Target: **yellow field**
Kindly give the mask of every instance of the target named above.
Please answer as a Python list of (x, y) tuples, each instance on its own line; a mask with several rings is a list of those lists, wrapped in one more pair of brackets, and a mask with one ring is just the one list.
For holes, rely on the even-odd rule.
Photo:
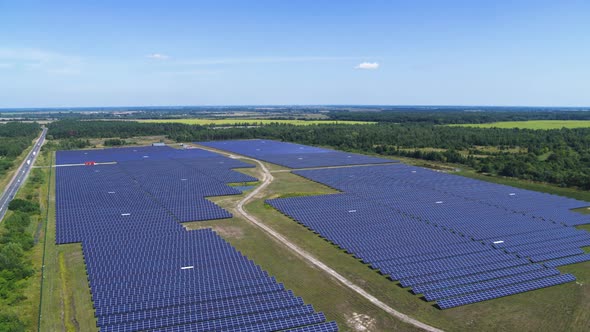
[(301, 125), (335, 124), (373, 124), (376, 122), (352, 121), (322, 120), (296, 120), (274, 119), (249, 119), (227, 118), (225, 119), (167, 119), (145, 120), (138, 120), (139, 122), (158, 123), (180, 123), (192, 125), (249, 125), (274, 124), (278, 123), (282, 124)]
[(590, 120), (535, 120), (531, 121), (510, 121), (489, 123), (475, 124), (466, 124), (450, 125), (453, 126), (459, 126), (483, 128), (509, 128), (532, 129), (538, 129), (547, 130), (551, 129), (572, 128), (585, 128), (590, 127)]

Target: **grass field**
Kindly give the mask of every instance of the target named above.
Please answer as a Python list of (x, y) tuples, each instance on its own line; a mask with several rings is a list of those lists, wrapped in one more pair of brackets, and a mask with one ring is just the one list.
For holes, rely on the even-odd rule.
[(161, 119), (153, 120), (138, 120), (139, 122), (166, 123), (180, 123), (194, 125), (212, 125), (221, 126), (225, 125), (229, 126), (238, 125), (250, 125), (273, 124), (279, 123), (282, 124), (288, 124), (301, 126), (304, 125), (333, 124), (373, 124), (376, 122), (352, 121), (320, 120), (295, 120), (273, 119), (254, 119), (248, 118), (244, 119), (236, 118), (226, 118), (224, 119)]
[[(50, 206), (47, 229), (45, 261), (45, 272), (41, 308), (41, 318), (40, 331), (97, 331), (96, 322), (81, 248), (81, 244), (55, 245), (55, 172), (52, 172)], [(40, 259), (36, 265), (41, 266)]]
[[(140, 136), (123, 139), (128, 143), (123, 146), (141, 146), (150, 145), (155, 142), (162, 142), (173, 146), (174, 148), (176, 142), (165, 137), (165, 135), (160, 135), (156, 136)], [(113, 137), (111, 138), (95, 138), (89, 139), (90, 143), (90, 146), (98, 148), (114, 148), (111, 146), (105, 146), (103, 141), (110, 139), (119, 139), (119, 137)], [(118, 147), (123, 147), (121, 146), (115, 146)]]
[(482, 128), (512, 128), (527, 129), (544, 130), (568, 128), (586, 128), (590, 127), (590, 120), (535, 120), (531, 121), (512, 121), (488, 123), (476, 124), (464, 124), (450, 125), (453, 126), (473, 127)]

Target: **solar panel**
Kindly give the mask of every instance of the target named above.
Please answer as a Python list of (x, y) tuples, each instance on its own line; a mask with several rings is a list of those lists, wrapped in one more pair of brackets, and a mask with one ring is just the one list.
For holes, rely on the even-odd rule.
[(587, 253), (587, 254), (572, 256), (557, 259), (548, 261), (543, 264), (544, 266), (549, 267), (556, 267), (566, 265), (579, 263), (583, 262), (590, 261), (590, 253)]
[(536, 264), (528, 264), (530, 265), (525, 265), (479, 273), (447, 279), (417, 285), (412, 287), (412, 291), (416, 294), (423, 294), (426, 292), (449, 288), (469, 284), (515, 275), (536, 271), (543, 269), (543, 266)]
[(327, 323), (323, 323), (299, 327), (292, 329), (284, 330), (287, 332), (334, 332), (338, 331), (338, 328), (335, 322), (325, 322)]
[(97, 323), (101, 331), (162, 330), (229, 329), (233, 331), (289, 329), (304, 326), (335, 327), (334, 323), (327, 323), (324, 316), (314, 310), (210, 229), (188, 231), (179, 223), (232, 217), (230, 213), (205, 198), (211, 196), (240, 194), (242, 192), (226, 184), (233, 182), (251, 182), (257, 179), (232, 170), (241, 167), (253, 167), (249, 164), (199, 149), (182, 151), (163, 147), (131, 148), (78, 151), (58, 151), (57, 156), (58, 164), (75, 164), (88, 160), (101, 162), (112, 161), (117, 162), (103, 165), (58, 167), (56, 171), (56, 244), (81, 242)]
[(481, 281), (476, 283), (463, 285), (451, 288), (433, 291), (429, 291), (424, 293), (426, 300), (433, 301), (456, 296), (464, 294), (481, 292), (485, 290), (494, 289), (500, 287), (508, 286), (532, 280), (540, 279), (552, 276), (559, 275), (559, 271), (554, 269), (542, 269), (538, 270), (516, 275), (509, 276), (485, 281)]
[[(310, 168), (322, 166), (376, 164), (372, 166), (300, 170), (294, 173), (338, 190), (340, 194), (275, 199), (266, 201), (282, 212), (402, 285), (437, 301), (441, 308), (491, 298), (490, 287), (518, 292), (556, 278), (554, 267), (588, 260), (581, 247), (588, 245), (590, 238), (587, 232), (571, 226), (590, 222), (590, 217), (572, 213), (570, 209), (588, 204), (576, 200), (489, 183), (401, 164), (381, 165), (389, 160), (288, 143), (264, 140), (205, 142), (210, 146), (289, 167)], [(103, 324), (159, 329), (169, 325), (194, 327), (193, 315), (186, 315), (177, 310), (163, 310), (168, 307), (183, 307), (188, 313), (203, 307), (204, 303), (218, 303), (219, 312), (232, 312), (234, 300), (286, 292), (282, 286), (211, 231), (186, 232), (180, 222), (229, 218), (231, 214), (207, 200), (209, 196), (241, 194), (243, 188), (229, 187), (228, 183), (252, 182), (257, 180), (232, 169), (252, 165), (207, 151), (196, 149), (184, 151), (163, 147), (58, 152), (58, 164), (75, 164), (88, 160), (117, 162), (109, 165), (62, 167), (57, 168), (56, 209), (56, 243), (82, 242), (97, 315)], [(260, 307), (249, 302), (240, 302), (243, 311)], [(281, 308), (295, 299), (282, 299), (276, 305)], [(458, 302), (441, 302), (467, 296), (472, 296)], [(244, 329), (250, 324), (259, 324), (253, 321), (239, 326)]]
[[(373, 268), (419, 293), (438, 292), (439, 296), (453, 296), (448, 289), (462, 287), (478, 291), (495, 282), (513, 282), (527, 276), (545, 276), (556, 272), (537, 263), (553, 260), (558, 264), (577, 260), (555, 260), (564, 257), (581, 257), (583, 252), (580, 248), (588, 244), (589, 233), (569, 226), (571, 214), (555, 212), (586, 204), (580, 201), (493, 184), (400, 164), (365, 167), (331, 168), (310, 170), (299, 170), (294, 173), (340, 191), (340, 194), (273, 199), (266, 202), (332, 243), (352, 254)], [(574, 221), (588, 220), (588, 217), (575, 217)], [(556, 219), (556, 215), (569, 217)]]
[(285, 142), (281, 142), (270, 140), (231, 140), (226, 141), (196, 142), (198, 144), (251, 157), (279, 165), (292, 168), (304, 168), (349, 165), (377, 164), (398, 162), (394, 160), (367, 156), (359, 154), (349, 153)]
[(574, 281), (575, 277), (569, 274), (564, 274), (556, 276), (530, 281), (514, 285), (488, 290), (481, 292), (441, 300), (436, 303), (443, 309), (446, 309), (492, 299), (516, 294), (561, 284)]

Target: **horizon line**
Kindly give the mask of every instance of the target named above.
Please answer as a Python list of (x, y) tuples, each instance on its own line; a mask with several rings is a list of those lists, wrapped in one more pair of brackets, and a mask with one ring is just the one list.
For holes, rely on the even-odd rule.
[(572, 109), (581, 109), (586, 108), (590, 109), (590, 106), (573, 106), (551, 105), (497, 105), (441, 104), (211, 104), (209, 105), (127, 105), (105, 106), (51, 106), (47, 107), (43, 106), (37, 107), (0, 107), (0, 112), (14, 111), (41, 110), (71, 110), (90, 109), (94, 110), (109, 109), (138, 108), (156, 109), (161, 108), (171, 109), (178, 108), (236, 108), (240, 107), (257, 108), (262, 108), (309, 107), (381, 107), (400, 108), (404, 107), (425, 108), (450, 108), (454, 107), (465, 108), (534, 108), (549, 108)]

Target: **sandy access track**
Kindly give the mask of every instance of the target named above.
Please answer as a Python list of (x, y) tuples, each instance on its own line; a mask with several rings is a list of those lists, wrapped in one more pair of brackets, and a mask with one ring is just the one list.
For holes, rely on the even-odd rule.
[(406, 323), (426, 331), (435, 332), (442, 332), (442, 330), (419, 321), (409, 316), (394, 309), (340, 274), (306, 251), (294, 244), (288, 239), (265, 224), (260, 221), (254, 216), (245, 211), (244, 205), (251, 201), (258, 194), (271, 184), (274, 179), (271, 173), (261, 161), (248, 157), (238, 156), (219, 150), (202, 146), (198, 146), (198, 148), (225, 155), (235, 159), (251, 160), (259, 166), (263, 172), (262, 183), (258, 186), (241, 200), (237, 204), (236, 209), (241, 216), (253, 224), (261, 229), (283, 246), (288, 248), (317, 268), (328, 274), (345, 286), (363, 297), (392, 316)]

